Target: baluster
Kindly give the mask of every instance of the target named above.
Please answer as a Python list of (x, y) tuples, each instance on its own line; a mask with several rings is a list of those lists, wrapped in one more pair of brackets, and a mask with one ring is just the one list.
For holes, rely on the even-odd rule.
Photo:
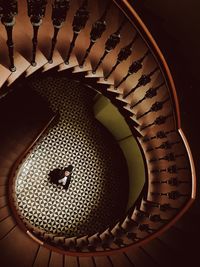
[(126, 237), (134, 242), (137, 241), (141, 240), (141, 238), (137, 237), (137, 234), (133, 232), (128, 232), (126, 235)]
[(155, 222), (159, 222), (164, 223), (169, 221), (166, 219), (162, 219), (160, 216), (160, 214), (151, 214), (147, 212), (142, 211), (138, 211), (136, 215), (140, 218), (144, 218), (145, 217), (149, 218), (150, 221)]
[(150, 183), (155, 184), (167, 184), (171, 186), (177, 186), (184, 183), (185, 185), (185, 183), (189, 183), (189, 181), (185, 180), (180, 180), (176, 177), (172, 177), (172, 178), (162, 181), (159, 180), (155, 180)]
[(165, 193), (151, 192), (152, 195), (157, 196), (166, 196), (170, 199), (175, 200), (181, 197), (185, 197), (190, 195), (188, 194), (183, 194), (178, 191), (173, 191)]
[(68, 65), (69, 64), (69, 60), (72, 52), (75, 45), (76, 40), (78, 36), (81, 31), (85, 26), (88, 20), (89, 16), (89, 11), (86, 10), (88, 3), (88, 2), (89, 1), (85, 0), (78, 10), (77, 11), (74, 17), (72, 25), (73, 29), (73, 37), (69, 48), (68, 53), (64, 62)]
[(176, 165), (172, 165), (167, 168), (163, 169), (155, 169), (150, 171), (153, 173), (160, 173), (165, 172), (172, 173), (176, 173), (181, 170), (186, 170), (189, 168), (185, 167), (179, 167), (179, 169)]
[(166, 116), (160, 116), (155, 119), (154, 122), (151, 123), (140, 128), (141, 131), (154, 125), (160, 125), (165, 123), (168, 118), (172, 116), (172, 114), (170, 114)]
[(38, 34), (39, 28), (42, 23), (42, 18), (44, 17), (46, 8), (47, 0), (27, 0), (28, 10), (28, 15), (30, 18), (31, 23), (33, 27), (33, 31), (32, 46), (33, 44), (32, 51), (32, 57), (31, 64), (32, 66), (36, 66), (37, 64), (35, 60), (36, 58), (36, 53), (38, 41)]
[(164, 219), (160, 217), (160, 214), (150, 214), (149, 217), (150, 221), (157, 223), (158, 222), (162, 223), (166, 223), (170, 220), (167, 219)]
[(139, 59), (133, 62), (129, 67), (128, 73), (125, 76), (115, 87), (116, 91), (120, 85), (131, 75), (133, 75), (133, 74), (138, 72), (142, 67), (143, 66), (143, 62), (146, 57), (150, 52), (148, 49), (147, 52)]
[(159, 69), (157, 66), (153, 71), (146, 75), (142, 75), (139, 79), (137, 85), (133, 88), (127, 93), (126, 92), (123, 96), (123, 99), (127, 98), (130, 94), (136, 91), (139, 87), (144, 86), (151, 82), (151, 77), (155, 72), (159, 70)]
[(111, 2), (109, 2), (103, 14), (100, 19), (95, 22), (92, 26), (92, 28), (90, 34), (90, 42), (89, 46), (86, 50), (86, 52), (83, 58), (81, 64), (80, 62), (80, 67), (83, 67), (84, 64), (93, 46), (96, 42), (99, 38), (100, 39), (103, 33), (106, 29), (107, 24), (105, 20), (107, 13), (110, 7)]
[(167, 142), (163, 142), (160, 146), (155, 147), (155, 149), (165, 149), (163, 150), (171, 149), (175, 144), (179, 144), (181, 142), (179, 141), (173, 142), (165, 141)]
[(48, 62), (51, 64), (53, 63), (53, 55), (55, 47), (57, 42), (57, 38), (59, 31), (61, 28), (66, 19), (67, 13), (69, 9), (69, 0), (54, 0), (54, 4), (52, 6), (52, 21), (54, 28), (54, 34), (52, 38), (52, 44), (50, 53)]
[(165, 131), (167, 132), (162, 131), (158, 131), (155, 136), (150, 137), (146, 136), (144, 137), (142, 141), (145, 142), (147, 142), (157, 138), (158, 139), (168, 138), (167, 137), (167, 135), (171, 133), (174, 133), (175, 131), (176, 130), (172, 130), (170, 131)]
[(149, 227), (149, 224), (139, 224), (138, 227), (139, 230), (143, 232), (144, 231), (151, 234), (151, 233), (155, 232), (155, 229)]
[(139, 36), (137, 32), (136, 34), (131, 42), (126, 46), (121, 49), (117, 57), (117, 60), (115, 64), (110, 71), (104, 78), (104, 80), (107, 80), (110, 76), (115, 70), (120, 63), (124, 61), (131, 55), (132, 51), (132, 47), (135, 42)]
[(152, 162), (164, 160), (171, 162), (169, 161), (174, 161), (177, 159), (175, 158), (186, 156), (184, 154), (180, 154), (176, 155), (173, 153), (169, 153), (167, 154), (163, 157), (157, 159), (157, 158), (150, 159), (149, 162)]
[(163, 101), (159, 102), (158, 101), (154, 103), (148, 111), (144, 113), (139, 116), (137, 116), (137, 119), (139, 119), (145, 116), (151, 112), (156, 112), (162, 109), (164, 104), (165, 103), (170, 99), (168, 98)]
[(146, 92), (144, 97), (134, 104), (130, 106), (130, 109), (132, 109), (136, 106), (142, 102), (146, 99), (150, 99), (156, 96), (157, 95), (157, 91), (165, 84), (164, 82), (162, 83), (156, 87), (148, 89)]
[(147, 201), (149, 202), (145, 202), (144, 205), (146, 206), (155, 207), (160, 209), (160, 211), (165, 212), (171, 210), (179, 210), (179, 208), (172, 207), (169, 203), (160, 204), (160, 203), (153, 202)]
[(159, 161), (162, 160), (170, 161), (174, 161), (177, 159), (175, 158), (186, 156), (183, 154), (174, 155), (173, 153), (170, 153), (168, 154), (163, 157), (158, 159)]
[(116, 32), (110, 35), (105, 44), (105, 50), (99, 61), (96, 66), (93, 70), (93, 74), (95, 74), (98, 68), (101, 64), (105, 58), (111, 51), (115, 49), (115, 47), (119, 44), (120, 40), (121, 37), (120, 32), (124, 25), (126, 21), (125, 19), (124, 19), (119, 27)]
[(16, 68), (14, 64), (14, 45), (12, 35), (13, 27), (15, 23), (15, 14), (16, 16), (18, 12), (18, 8), (17, 1), (15, 0), (8, 0), (6, 1), (1, 1), (0, 4), (0, 16), (2, 24), (4, 25), (7, 33), (7, 43), (9, 55), (10, 65), (9, 69), (12, 72), (16, 71)]

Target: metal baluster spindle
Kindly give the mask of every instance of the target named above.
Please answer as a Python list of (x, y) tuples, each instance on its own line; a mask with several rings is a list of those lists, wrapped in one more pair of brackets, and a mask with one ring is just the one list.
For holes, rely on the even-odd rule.
[(95, 22), (92, 26), (92, 28), (90, 34), (90, 42), (89, 46), (86, 50), (86, 52), (83, 58), (81, 64), (80, 62), (80, 67), (83, 67), (84, 64), (93, 46), (96, 42), (99, 38), (100, 39), (103, 33), (106, 29), (107, 24), (105, 20), (107, 13), (110, 7), (111, 2), (109, 2), (103, 14), (100, 19)]
[(10, 66), (9, 68), (11, 72), (17, 71), (16, 70), (16, 68), (14, 64), (14, 45), (12, 36), (13, 28), (13, 27), (15, 23), (15, 15), (17, 15), (18, 11), (18, 5), (16, 0), (9, 0), (5, 1), (0, 1), (0, 15), (1, 21), (5, 27), (7, 34), (7, 43), (9, 55), (10, 62)]
[(66, 19), (67, 13), (69, 9), (70, 5), (69, 2), (71, 1), (67, 0), (54, 0), (54, 4), (52, 6), (52, 21), (54, 28), (54, 34), (52, 38), (52, 44), (50, 53), (48, 62), (52, 64), (53, 62), (53, 55), (55, 47), (57, 42), (57, 38), (59, 31), (61, 28)]
[(119, 44), (121, 37), (120, 32), (124, 25), (126, 21), (124, 20), (126, 19), (124, 19), (119, 27), (116, 32), (110, 35), (105, 44), (105, 50), (99, 61), (96, 66), (93, 70), (93, 74), (95, 74), (98, 68), (101, 64), (105, 58), (111, 51), (115, 49), (115, 47)]
[(141, 127), (140, 129), (141, 131), (154, 125), (161, 125), (165, 123), (167, 119), (168, 118), (172, 116), (172, 114), (170, 114), (166, 116), (160, 116), (156, 118), (153, 122), (147, 125)]
[(88, 3), (88, 2), (89, 1), (85, 0), (81, 6), (77, 11), (74, 17), (72, 25), (73, 29), (73, 37), (69, 48), (68, 53), (65, 60), (64, 59), (65, 64), (69, 65), (69, 60), (72, 52), (75, 45), (76, 40), (78, 36), (81, 31), (85, 26), (88, 20), (89, 16), (89, 11), (86, 10)]
[(179, 142), (181, 141), (171, 142), (165, 141), (167, 142), (163, 142), (160, 146), (155, 147), (155, 149), (165, 149), (163, 150), (171, 149), (173, 145), (181, 143)]
[(127, 98), (130, 94), (136, 91), (139, 87), (144, 86), (151, 82), (151, 77), (155, 72), (159, 70), (159, 69), (157, 66), (153, 71), (146, 75), (142, 75), (139, 79), (137, 85), (133, 88), (127, 93), (126, 92), (123, 96), (123, 99)]
[(137, 32), (136, 34), (131, 42), (126, 46), (121, 49), (117, 57), (117, 60), (115, 64), (110, 71), (104, 78), (106, 81), (110, 76), (115, 70), (120, 63), (124, 61), (131, 55), (132, 51), (132, 47), (135, 42), (139, 36)]
[(128, 73), (125, 76), (115, 87), (116, 91), (120, 85), (131, 75), (133, 75), (133, 74), (138, 72), (142, 67), (143, 66), (143, 62), (146, 57), (149, 53), (151, 51), (147, 50), (147, 52), (139, 59), (133, 62), (129, 67)]
[(186, 170), (189, 168), (185, 167), (177, 167), (176, 165), (172, 165), (167, 168), (163, 169), (154, 169), (150, 171), (153, 173), (160, 173), (165, 172), (172, 173), (176, 173), (180, 170)]
[(186, 156), (183, 154), (176, 154), (176, 155), (173, 153), (169, 153), (164, 156), (159, 158), (153, 158), (148, 161), (151, 162), (159, 161), (163, 160), (168, 161), (171, 162), (169, 161), (174, 161), (177, 159), (175, 158)]
[(162, 83), (156, 87), (152, 88), (149, 88), (146, 92), (144, 97), (134, 104), (130, 106), (130, 109), (132, 109), (136, 106), (142, 102), (146, 99), (149, 99), (155, 97), (157, 95), (157, 91), (165, 84), (164, 82)]
[(169, 99), (168, 97), (167, 99), (166, 99), (163, 101), (158, 102), (158, 101), (153, 104), (149, 110), (137, 117), (137, 119), (139, 119), (143, 117), (152, 112), (156, 112), (162, 109), (164, 104), (165, 103), (170, 100)]
[(179, 185), (184, 183), (185, 184), (190, 183), (190, 181), (186, 180), (180, 180), (176, 177), (171, 177), (173, 178), (170, 178), (166, 180), (161, 181), (159, 180), (155, 180), (150, 183), (155, 184), (167, 184), (171, 186), (179, 186)]
[(31, 64), (32, 66), (36, 66), (37, 64), (35, 58), (36, 60), (36, 53), (38, 41), (38, 34), (39, 28), (42, 23), (42, 18), (44, 17), (47, 3), (47, 0), (27, 0), (28, 10), (28, 15), (30, 18), (31, 23), (33, 27), (33, 32), (32, 45), (33, 43), (32, 52), (32, 57)]
[(162, 131), (158, 131), (156, 134), (156, 135), (150, 137), (146, 136), (144, 137), (142, 141), (144, 142), (148, 142), (152, 140), (158, 138), (156, 139), (160, 139), (167, 138), (167, 135), (171, 133), (174, 133), (175, 131), (176, 130), (172, 130), (170, 131), (165, 131), (167, 132)]
[(167, 196), (169, 200), (170, 199), (175, 200), (181, 197), (185, 197), (190, 195), (188, 194), (183, 194), (178, 191), (173, 191), (165, 193), (151, 192), (151, 195), (160, 196)]

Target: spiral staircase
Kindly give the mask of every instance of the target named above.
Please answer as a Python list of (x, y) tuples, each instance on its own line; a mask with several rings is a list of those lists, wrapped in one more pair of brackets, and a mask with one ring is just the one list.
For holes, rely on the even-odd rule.
[[(189, 252), (189, 248), (199, 224), (193, 220), (194, 228), (191, 228), (192, 205), (196, 197), (196, 180), (194, 164), (190, 148), (181, 126), (179, 106), (175, 87), (167, 64), (155, 41), (135, 11), (126, 0), (98, 1), (64, 1), (17, 1), (0, 1), (0, 14), (2, 23), (0, 33), (0, 77), (1, 125), (5, 126), (1, 129), (0, 174), (0, 262), (3, 267), (14, 266), (18, 267), (41, 266), (105, 267), (124, 266), (187, 266), (192, 262), (191, 256), (197, 251)], [(21, 111), (20, 107), (24, 105), (23, 98), (28, 93), (22, 88), (17, 101), (12, 96), (16, 89), (24, 86), (24, 81), (28, 85), (32, 77), (50, 77), (66, 77), (81, 83), (109, 99), (124, 117), (131, 130), (132, 136), (136, 139), (144, 160), (146, 179), (144, 187), (135, 204), (113, 225), (92, 235), (86, 235), (70, 237), (50, 233), (33, 226), (30, 222), (21, 219), (16, 206), (14, 181), (17, 169), (32, 149), (58, 120), (58, 114), (52, 111), (45, 100), (37, 99), (37, 123), (28, 119), (35, 106), (30, 104), (37, 97), (28, 95), (26, 106), (27, 112), (23, 124), (27, 126), (22, 130), (16, 122)], [(9, 111), (12, 107), (15, 111), (16, 118), (9, 118)], [(9, 122), (13, 127), (9, 128)], [(18, 128), (17, 132), (12, 130)]]

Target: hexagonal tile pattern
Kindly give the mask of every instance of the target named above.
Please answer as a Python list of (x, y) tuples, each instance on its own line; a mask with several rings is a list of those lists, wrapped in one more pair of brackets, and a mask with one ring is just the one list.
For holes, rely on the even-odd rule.
[[(17, 203), (21, 218), (27, 220), (33, 225), (50, 233), (67, 236), (68, 237), (89, 234), (105, 229), (109, 225), (115, 222), (121, 215), (125, 208), (128, 194), (127, 189), (128, 181), (126, 165), (121, 151), (117, 144), (110, 134), (94, 117), (92, 110), (92, 106), (94, 94), (93, 90), (83, 86), (77, 82), (64, 78), (55, 78), (47, 77), (40, 80), (36, 78), (31, 79), (30, 86), (48, 100), (52, 108), (60, 111), (60, 118), (58, 124), (53, 127), (34, 148), (29, 154), (18, 170), (16, 182), (15, 186)], [(62, 168), (70, 164), (74, 166), (69, 188), (66, 190), (60, 185), (51, 184), (48, 179), (48, 173), (55, 168)]]

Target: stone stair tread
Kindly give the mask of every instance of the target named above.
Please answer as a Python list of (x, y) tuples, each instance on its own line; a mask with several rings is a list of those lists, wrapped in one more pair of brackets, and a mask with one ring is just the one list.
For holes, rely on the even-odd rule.
[(114, 80), (112, 78), (108, 78), (106, 81), (103, 77), (99, 79), (97, 83), (102, 84), (113, 85), (114, 84)]
[(43, 67), (42, 73), (43, 72), (45, 72), (54, 68), (63, 63), (63, 59), (59, 52), (57, 51), (59, 50), (55, 50), (54, 53), (53, 58), (53, 62), (51, 63), (47, 62)]
[(0, 63), (0, 75), (1, 73), (0, 78), (0, 88), (2, 87), (7, 80), (11, 74), (11, 71), (2, 65)]
[[(0, 198), (0, 208), (1, 208), (7, 205), (7, 203), (8, 205), (7, 200), (5, 196), (1, 197)], [(1, 177), (0, 179), (1, 181)]]
[(22, 56), (17, 52), (15, 52), (15, 57), (14, 55), (15, 61), (16, 71), (11, 73), (12, 74), (8, 77), (7, 81), (7, 85), (9, 86), (23, 74), (27, 69), (30, 65), (30, 63)]
[(65, 255), (64, 266), (62, 267), (70, 267), (68, 266), (73, 267), (78, 267), (78, 260), (76, 256), (71, 256)]
[(59, 71), (58, 69), (59, 73), (61, 71), (67, 70), (79, 65), (78, 61), (75, 55), (73, 54), (72, 54), (69, 61), (69, 64), (65, 64), (63, 61), (63, 63), (59, 65)]
[(46, 58), (43, 54), (39, 49), (37, 49), (36, 56), (36, 60), (35, 60), (37, 64), (38, 65), (34, 66), (30, 65), (28, 69), (26, 70), (26, 74), (25, 76), (27, 77), (31, 75), (35, 72), (41, 68), (47, 63), (47, 59)]
[(49, 265), (47, 266), (52, 267), (57, 267), (62, 266), (63, 262), (63, 255), (52, 251), (51, 254), (51, 256), (50, 258)]
[(16, 226), (16, 222), (14, 220), (12, 216), (10, 216), (4, 220), (0, 222), (0, 246), (1, 248), (1, 243), (4, 237)]
[(50, 250), (49, 250), (46, 248), (42, 246), (40, 246), (40, 247), (37, 254), (34, 262), (33, 267), (40, 267), (47, 266), (48, 264), (49, 259), (50, 255)]
[[(9, 207), (7, 206), (0, 208), (0, 221), (4, 220), (6, 218), (10, 215), (11, 212)], [(1, 190), (1, 186), (0, 188)]]
[(84, 67), (80, 67), (79, 65), (74, 67), (73, 71), (72, 72), (72, 73), (76, 73), (87, 72), (91, 70), (92, 68), (92, 67), (89, 61), (88, 61), (82, 66)]
[(3, 263), (3, 267), (16, 266), (24, 267), (31, 266), (32, 266), (38, 247), (38, 244), (32, 240), (31, 240), (29, 236), (20, 229), (19, 226), (17, 226), (11, 230), (0, 242), (1, 259), (1, 263)]
[(87, 78), (103, 78), (103, 70), (99, 68), (100, 69), (96, 69), (98, 70), (94, 73), (93, 74), (92, 70), (89, 70), (85, 76)]

